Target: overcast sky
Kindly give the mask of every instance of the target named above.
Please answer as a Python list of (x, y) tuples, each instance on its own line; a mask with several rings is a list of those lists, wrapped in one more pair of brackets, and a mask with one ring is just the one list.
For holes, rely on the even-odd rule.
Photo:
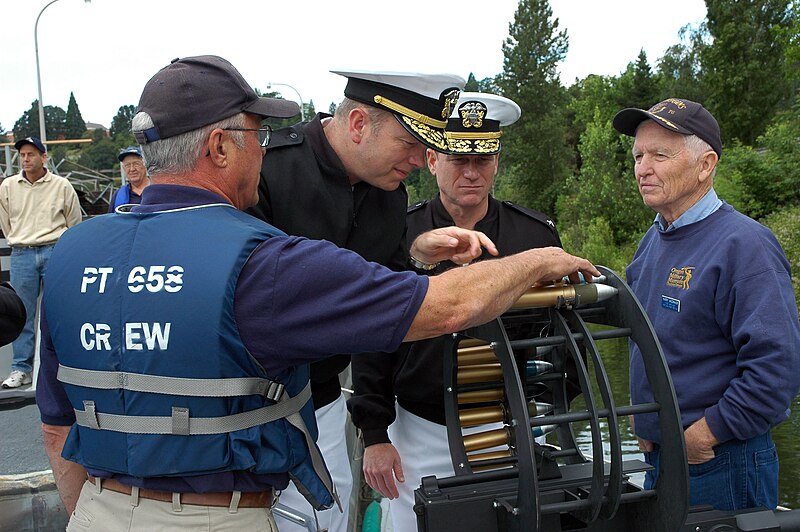
[[(144, 84), (155, 72), (177, 56), (217, 54), (232, 62), (250, 84), (266, 92), (268, 81), (288, 99), (299, 100), (295, 91), (277, 83), (292, 84), (306, 103), (312, 99), (318, 111), (327, 111), (331, 102), (340, 102), (345, 80), (328, 70), (375, 69), (419, 72), (452, 72), (466, 78), (471, 71), (479, 80), (502, 72), (502, 45), (518, 4), (517, 0), (405, 0), (397, 3), (380, 0), (215, 0), (58, 0), (41, 14), (38, 30), (43, 103), (67, 108), (70, 91), (74, 93), (84, 120), (109, 125), (120, 105), (136, 105)], [(679, 28), (701, 22), (706, 14), (704, 0), (673, 0), (667, 4), (634, 0), (550, 0), (554, 15), (569, 35), (569, 52), (559, 71), (566, 86), (589, 74), (618, 75), (643, 47), (652, 65), (670, 45), (677, 43)], [(0, 60), (0, 123), (7, 131), (38, 96), (34, 31), (36, 17), (49, 0), (3, 1), (2, 40)]]

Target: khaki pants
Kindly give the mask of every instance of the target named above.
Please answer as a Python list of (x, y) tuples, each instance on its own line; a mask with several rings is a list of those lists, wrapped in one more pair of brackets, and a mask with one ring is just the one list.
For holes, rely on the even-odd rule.
[(170, 502), (157, 501), (115, 492), (107, 489), (98, 490), (95, 485), (87, 481), (83, 486), (76, 507), (67, 527), (67, 532), (78, 532), (88, 530), (110, 532), (191, 530), (196, 531), (239, 531), (278, 532), (270, 508), (237, 508), (234, 512), (225, 507), (180, 504), (175, 506)]

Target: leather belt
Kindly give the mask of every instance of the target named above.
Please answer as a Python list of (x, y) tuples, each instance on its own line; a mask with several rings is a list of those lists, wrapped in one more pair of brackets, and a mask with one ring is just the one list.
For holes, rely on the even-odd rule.
[(10, 246), (13, 250), (15, 248), (28, 249), (33, 249), (50, 246), (54, 246), (56, 242), (51, 242), (51, 243), (28, 245), (15, 244)]
[[(201, 493), (187, 492), (180, 494), (180, 503), (190, 505), (225, 507), (230, 507), (234, 492), (217, 492)], [(258, 492), (242, 492), (237, 507), (244, 508), (269, 508), (273, 506), (274, 500), (274, 490)], [(173, 492), (140, 488), (137, 495), (141, 498), (173, 503)], [(130, 495), (132, 491), (131, 486), (121, 483), (114, 479), (108, 479), (100, 478), (101, 488), (120, 493)], [(90, 482), (95, 485), (98, 479), (90, 475), (87, 475)]]

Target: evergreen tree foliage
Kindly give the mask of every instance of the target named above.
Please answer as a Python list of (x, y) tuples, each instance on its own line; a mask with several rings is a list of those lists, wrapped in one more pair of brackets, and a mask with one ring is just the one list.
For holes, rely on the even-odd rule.
[[(18, 119), (13, 128), (15, 138), (24, 138), (29, 136), (40, 137), (39, 122), (39, 114), (38, 100), (34, 100), (31, 105), (30, 109), (24, 112), (22, 116)], [(65, 120), (66, 122), (66, 113), (61, 107), (45, 105), (44, 109), (47, 139), (53, 140), (65, 137), (66, 133)]]
[(793, 273), (792, 282), (796, 301), (800, 308), (800, 277), (795, 272), (800, 271), (800, 238), (797, 237), (800, 233), (800, 205), (796, 205), (783, 207), (779, 210), (772, 213), (761, 221), (773, 232), (783, 248), (791, 267)]
[(465, 85), (464, 91), (471, 92), (479, 92), (480, 88), (479, 84), (472, 72), (471, 71)]
[(65, 134), (67, 139), (80, 139), (86, 131), (86, 124), (82, 116), (73, 93), (71, 91), (65, 119)]
[(789, 20), (785, 27), (778, 31), (785, 50), (785, 63), (787, 67), (787, 76), (793, 83), (794, 91), (797, 92), (800, 81), (800, 1), (796, 0), (790, 3), (789, 14)]
[(657, 63), (657, 76), (660, 92), (659, 101), (671, 97), (683, 98), (703, 103), (706, 98), (701, 82), (700, 51), (705, 44), (704, 39), (703, 27), (694, 28), (690, 25), (685, 25), (679, 32), (680, 42), (669, 47)]
[(613, 128), (606, 113), (598, 109), (581, 137), (580, 148), (583, 165), (579, 174), (568, 179), (567, 185), (559, 196), (556, 211), (559, 222), (559, 230), (563, 233), (572, 234), (571, 242), (581, 250), (592, 236), (585, 228), (600, 219), (606, 220), (610, 233), (610, 241), (615, 247), (639, 239), (652, 220), (652, 213), (643, 203), (634, 177), (631, 150), (632, 138), (620, 136)]
[(586, 129), (589, 123), (593, 121), (598, 111), (606, 120), (611, 120), (618, 106), (614, 93), (614, 80), (609, 77), (591, 74), (582, 80), (578, 80), (568, 90), (570, 101), (568, 105), (567, 114), (569, 126), (567, 136), (567, 141), (575, 159), (575, 168), (580, 171), (583, 160), (579, 148), (580, 137)]
[(313, 99), (306, 103), (303, 104), (303, 109), (305, 120), (309, 121), (315, 117), (316, 113), (314, 104)]
[(566, 143), (567, 127), (566, 114), (567, 95), (558, 78), (557, 64), (564, 59), (568, 48), (567, 32), (558, 30), (558, 20), (554, 18), (548, 0), (521, 0), (509, 29), (509, 36), (503, 44), (504, 68), (496, 81), (503, 95), (515, 101), (523, 110), (521, 120), (506, 129), (503, 140), (503, 158), (508, 172), (502, 176), (498, 185), (504, 196), (549, 214), (553, 213), (558, 191), (570, 172), (570, 152)]
[(615, 84), (615, 97), (617, 106), (621, 108), (632, 107), (647, 109), (661, 100), (657, 79), (652, 72), (645, 51), (641, 50), (636, 61), (629, 63), (625, 71), (617, 80)]
[(404, 182), (406, 187), (409, 199), (409, 205), (434, 198), (438, 193), (438, 187), (436, 179), (431, 173), (426, 165), (425, 167), (413, 170)]
[(118, 166), (119, 162), (117, 158), (120, 149), (124, 147), (105, 135), (103, 131), (99, 130), (95, 130), (92, 135), (93, 142), (87, 146), (81, 148), (78, 159), (78, 163), (82, 166), (100, 171), (106, 170), (110, 170)]
[(110, 128), (110, 134), (111, 138), (116, 140), (121, 135), (129, 136), (132, 140), (131, 126), (131, 122), (136, 113), (136, 106), (132, 105), (124, 105), (119, 107), (117, 114), (113, 117)]
[(737, 141), (723, 152), (715, 180), (715, 188), (720, 196), (742, 212), (754, 218), (759, 219), (787, 205), (800, 205), (800, 130), (800, 96), (793, 109), (779, 114), (768, 127), (764, 135), (758, 139), (756, 146), (752, 147)]
[(703, 71), (703, 84), (708, 96), (706, 106), (719, 121), (724, 143), (733, 139), (738, 139), (750, 146), (765, 131), (771, 117), (790, 96), (790, 86), (787, 79), (785, 43), (781, 36), (782, 29), (791, 26), (789, 0), (760, 0), (754, 1), (706, 0), (707, 12), (706, 27), (714, 45), (702, 47), (701, 60)]

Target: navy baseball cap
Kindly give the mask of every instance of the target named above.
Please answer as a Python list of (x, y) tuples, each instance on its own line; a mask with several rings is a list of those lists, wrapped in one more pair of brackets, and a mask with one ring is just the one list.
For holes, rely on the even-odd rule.
[(298, 115), (300, 111), (298, 104), (288, 100), (259, 97), (234, 66), (226, 60), (218, 56), (207, 55), (193, 57), (177, 58), (157, 73), (147, 82), (140, 98), (137, 112), (146, 112), (154, 122), (154, 127), (141, 131), (134, 131), (135, 138), (141, 145), (193, 131), (243, 112), (251, 113), (263, 117), (289, 118)]
[(648, 110), (633, 108), (627, 108), (618, 112), (613, 119), (613, 126), (618, 132), (630, 136), (635, 136), (635, 132), (640, 123), (649, 118), (667, 130), (686, 135), (695, 135), (708, 143), (720, 158), (722, 151), (722, 144), (719, 125), (714, 117), (701, 104), (689, 100), (674, 98), (670, 98), (655, 105)]
[(122, 162), (124, 158), (130, 155), (136, 155), (143, 159), (142, 149), (138, 146), (129, 146), (121, 150), (118, 156), (118, 161)]
[(15, 142), (14, 147), (19, 151), (20, 147), (26, 144), (32, 145), (39, 151), (43, 154), (47, 153), (46, 152), (46, 148), (39, 138), (33, 137), (27, 137)]

